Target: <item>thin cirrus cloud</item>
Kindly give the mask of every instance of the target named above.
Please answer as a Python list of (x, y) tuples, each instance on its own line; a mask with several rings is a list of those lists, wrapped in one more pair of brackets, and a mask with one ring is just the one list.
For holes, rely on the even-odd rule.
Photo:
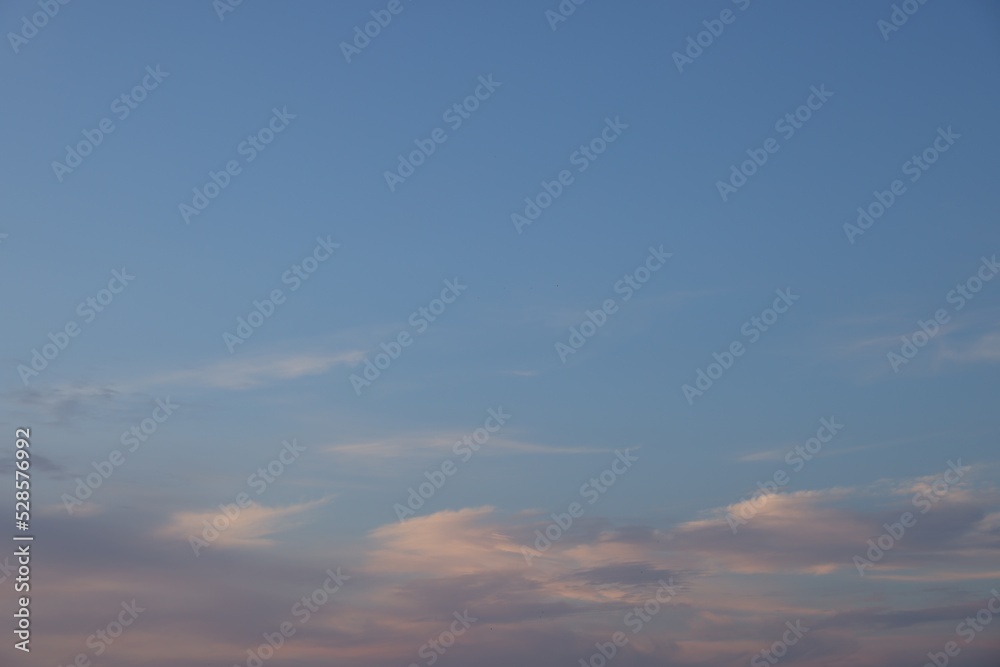
[(960, 363), (993, 363), (1000, 362), (1000, 331), (992, 331), (978, 337), (962, 346), (955, 345), (947, 347), (942, 351), (942, 357), (947, 360)]
[[(368, 458), (377, 459), (398, 459), (402, 457), (430, 457), (448, 454), (456, 444), (469, 434), (456, 431), (448, 434), (420, 434), (330, 445), (323, 449), (328, 453), (360, 459)], [(485, 451), (494, 451), (514, 454), (579, 455), (614, 453), (613, 449), (573, 446), (560, 446), (536, 444), (495, 436), (489, 439), (481, 448)]]
[(179, 390), (205, 389), (220, 391), (241, 391), (257, 389), (306, 377), (323, 375), (339, 367), (356, 365), (365, 357), (361, 351), (348, 351), (335, 354), (310, 353), (294, 354), (275, 354), (229, 359), (195, 368), (158, 373), (120, 382), (110, 382), (105, 385), (60, 383), (56, 385), (14, 389), (6, 394), (10, 399), (47, 422), (66, 426), (128, 403), (131, 399), (144, 398), (150, 390), (164, 388)]
[[(888, 323), (879, 321), (877, 333), (842, 336), (849, 342), (830, 345), (831, 349), (839, 349), (839, 357), (854, 357), (886, 360), (881, 364), (868, 368), (871, 376), (890, 377), (895, 375), (887, 357), (890, 352), (904, 357), (908, 362), (900, 368), (907, 368), (916, 362), (926, 367), (929, 362), (932, 371), (940, 371), (952, 365), (965, 364), (986, 364), (1000, 362), (1000, 324), (983, 322), (981, 318), (969, 317), (961, 321), (952, 321), (937, 327), (927, 341), (920, 345), (914, 345), (914, 334), (921, 331), (915, 322), (904, 318), (893, 318)], [(903, 355), (904, 339), (916, 349), (916, 354)]]
[[(899, 446), (903, 444), (928, 437), (926, 434), (918, 438), (903, 438), (885, 442), (824, 451), (814, 454), (812, 458), (824, 458), (877, 449)], [(783, 462), (790, 452), (794, 452), (795, 444), (791, 444), (787, 447), (754, 452), (737, 457), (737, 461), (745, 463), (766, 462)], [(795, 443), (800, 445), (803, 443)]]
[(118, 390), (108, 387), (84, 384), (60, 383), (50, 386), (20, 388), (6, 392), (6, 396), (13, 402), (27, 410), (43, 417), (47, 422), (62, 425), (68, 425), (81, 418), (91, 417), (99, 411), (111, 407), (121, 396)]
[(64, 423), (75, 416), (132, 396), (141, 395), (153, 387), (172, 387), (180, 389), (201, 388), (235, 391), (254, 389), (305, 377), (322, 375), (342, 366), (354, 366), (365, 357), (360, 349), (337, 353), (271, 354), (228, 359), (189, 369), (155, 373), (134, 379), (110, 383), (106, 386), (91, 384), (62, 384), (9, 391), (12, 399), (27, 408), (40, 410), (57, 423)]
[(253, 389), (273, 383), (287, 381), (308, 376), (322, 375), (339, 366), (352, 366), (360, 362), (365, 355), (360, 351), (349, 351), (336, 354), (310, 354), (274, 355), (229, 359), (199, 368), (158, 374), (141, 381), (140, 385), (172, 385), (204, 387), (231, 390)]

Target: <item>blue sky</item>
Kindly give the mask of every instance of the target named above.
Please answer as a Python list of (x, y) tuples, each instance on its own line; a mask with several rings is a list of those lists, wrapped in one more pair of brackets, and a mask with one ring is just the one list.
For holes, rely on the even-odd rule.
[[(995, 446), (1000, 284), (988, 283), (958, 311), (947, 296), (996, 254), (998, 9), (988, 2), (925, 3), (886, 39), (877, 22), (891, 20), (893, 3), (584, 3), (554, 29), (546, 16), (558, 3), (424, 3), (401, 0), (401, 11), (348, 63), (340, 45), (387, 3), (244, 3), (220, 17), (211, 3), (68, 3), (26, 42), (4, 46), (0, 181), (5, 193), (0, 260), (7, 324), (3, 341), (4, 426), (32, 425), (48, 471), (34, 490), (40, 525), (71, 550), (85, 534), (133, 527), (143, 548), (171, 545), (171, 577), (197, 571), (203, 586), (235, 591), (253, 607), (285, 603), (209, 577), (206, 559), (266, 564), (290, 541), (303, 545), (301, 568), (341, 562), (377, 582), (349, 600), (406, 638), (414, 629), (405, 610), (380, 608), (389, 577), (388, 545), (413, 544), (414, 562), (430, 561), (435, 526), (456, 522), (476, 550), (480, 534), (530, 535), (627, 447), (642, 461), (587, 510), (583, 531), (557, 548), (569, 573), (609, 566), (650, 534), (671, 538), (625, 560), (680, 573), (719, 618), (712, 576), (691, 574), (698, 563), (747, 574), (733, 585), (771, 599), (782, 586), (760, 560), (726, 561), (753, 549), (717, 521), (785, 464), (783, 453), (813, 437), (825, 417), (845, 426), (772, 500), (774, 529), (797, 534), (806, 508), (850, 549), (876, 534), (881, 513), (959, 458), (974, 469), (946, 499), (969, 524), (917, 524), (955, 551), (996, 546)], [(971, 603), (998, 581), (990, 568), (914, 547), (910, 586), (896, 590), (892, 563), (877, 594), (844, 557), (842, 570), (811, 560), (821, 541), (782, 552), (801, 592), (822, 584), (839, 613), (863, 615), (870, 606), (913, 611)], [(308, 451), (266, 489), (237, 529), (200, 557), (187, 548), (185, 530), (245, 489), (247, 476), (294, 438)], [(392, 509), (499, 406), (513, 417), (406, 523)], [(182, 406), (73, 514), (65, 510), (65, 496), (166, 396)], [(563, 591), (550, 579), (529, 578), (540, 597), (587, 609), (544, 626), (569, 660), (606, 633), (586, 620), (604, 609), (592, 597)], [(624, 664), (726, 664), (750, 660), (749, 644), (675, 652), (663, 638), (616, 658)], [(921, 659), (884, 626), (853, 653), (810, 652), (803, 661), (838, 657), (859, 664), (901, 664)], [(68, 660), (92, 619), (53, 612), (39, 617), (60, 638), (50, 660)], [(26, 385), (17, 369), (72, 320), (81, 332)], [(949, 319), (898, 373), (886, 358), (940, 308)], [(682, 389), (736, 340), (747, 348), (704, 394), (689, 402)], [(350, 378), (403, 331), (413, 339), (371, 385), (356, 393)], [(222, 338), (277, 288), (286, 300), (231, 353)], [(574, 179), (537, 219), (519, 231), (510, 219), (566, 169)], [(609, 298), (616, 311), (564, 364), (555, 348)], [(392, 191), (384, 175), (440, 127), (448, 138)], [(870, 228), (850, 240), (844, 228), (898, 178), (906, 189)], [(187, 224), (179, 208), (233, 159), (240, 172)], [(771, 137), (779, 148), (725, 201), (717, 185)], [(105, 117), (115, 126), (70, 174), (52, 168)], [(680, 72), (673, 56), (726, 9), (732, 21)], [(123, 268), (136, 277), (89, 323), (77, 311)], [(353, 656), (356, 664), (401, 664), (409, 654), (354, 653), (314, 636), (313, 657)], [(614, 285), (646, 262), (651, 247), (671, 255), (626, 302)], [(340, 245), (296, 290), (283, 276), (315, 251), (318, 237)], [(455, 280), (466, 287), (424, 331), (409, 318)], [(799, 298), (752, 342), (740, 328), (771, 306), (782, 289)], [(240, 144), (270, 123), (276, 109), (290, 119), (251, 162)], [(167, 74), (124, 119), (113, 102), (149, 78), (147, 67)], [(572, 156), (610, 124), (624, 128), (582, 172)], [(19, 0), (0, 9), (4, 33), (17, 33), (39, 5)], [(915, 181), (903, 165), (950, 132), (951, 143)], [(152, 633), (108, 660), (167, 659)], [(497, 82), (456, 129), (443, 114), (482, 88), (481, 79)], [(816, 108), (790, 137), (775, 125), (812, 99)], [(400, 580), (448, 581), (468, 572), (414, 568)], [(554, 664), (532, 637), (517, 656), (526, 664)], [(239, 648), (254, 638), (207, 625), (210, 636)], [(208, 640), (183, 660), (231, 659)], [(495, 621), (512, 638), (527, 615), (506, 610)], [(689, 618), (680, 635), (707, 640), (715, 633)], [(481, 638), (460, 648), (473, 660), (490, 642)], [(65, 577), (98, 565), (61, 561)], [(601, 552), (609, 534), (623, 539), (621, 552)], [(266, 594), (280, 600), (284, 575), (275, 575)], [(786, 603), (761, 603), (781, 624)], [(931, 600), (920, 586), (953, 581)], [(853, 527), (858, 515), (873, 519), (871, 534)], [(835, 642), (836, 623), (816, 642)], [(773, 534), (759, 549), (778, 549)]]

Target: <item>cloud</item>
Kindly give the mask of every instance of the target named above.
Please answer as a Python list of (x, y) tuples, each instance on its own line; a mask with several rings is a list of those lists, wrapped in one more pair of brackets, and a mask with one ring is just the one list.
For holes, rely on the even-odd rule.
[(782, 449), (774, 449), (756, 452), (744, 455), (738, 458), (738, 461), (743, 462), (774, 461), (779, 461), (783, 460), (790, 448), (784, 448)]
[(957, 345), (948, 347), (943, 350), (941, 356), (947, 360), (960, 363), (995, 363), (1000, 362), (1000, 331), (994, 331), (979, 336), (963, 345)]
[[(104, 657), (109, 667), (141, 663), (156, 667), (243, 663), (248, 649), (288, 619), (295, 623), (296, 639), (280, 649), (280, 660), (311, 667), (346, 661), (359, 667), (382, 667), (420, 661), (417, 650), (450, 626), (453, 613), (467, 610), (478, 622), (450, 648), (447, 660), (480, 666), (578, 664), (616, 631), (625, 631), (630, 643), (615, 660), (623, 666), (734, 667), (780, 638), (787, 620), (812, 628), (787, 657), (809, 667), (843, 663), (865, 667), (900, 667), (913, 663), (915, 632), (930, 651), (954, 638), (955, 625), (980, 607), (997, 578), (996, 557), (1000, 544), (1000, 500), (994, 490), (959, 487), (935, 505), (868, 576), (860, 578), (849, 558), (908, 504), (900, 489), (922, 489), (928, 478), (913, 478), (850, 489), (824, 489), (773, 496), (735, 536), (715, 507), (703, 518), (666, 526), (617, 526), (602, 518), (586, 514), (528, 566), (521, 551), (550, 521), (548, 514), (507, 513), (490, 506), (446, 511), (380, 526), (365, 535), (335, 542), (329, 530), (330, 514), (318, 512), (324, 500), (283, 507), (256, 506), (243, 512), (201, 558), (193, 558), (186, 538), (219, 512), (215, 507), (165, 515), (155, 499), (92, 516), (47, 515), (51, 547), (38, 555), (49, 576), (38, 581), (40, 596), (65, 602), (36, 612), (48, 631), (42, 657), (54, 664), (84, 649), (81, 639), (105, 623), (93, 613), (112, 615), (121, 600), (137, 598), (149, 613)], [(291, 607), (322, 583), (325, 570), (342, 564), (352, 579), (305, 625), (290, 615)], [(623, 620), (650, 600), (661, 579), (675, 581), (679, 595), (661, 608), (640, 633), (633, 633)], [(985, 632), (963, 655), (963, 664), (981, 667), (1000, 642)], [(278, 531), (309, 518), (317, 527), (279, 549)], [(873, 593), (872, 578), (896, 583)], [(183, 652), (170, 654), (171, 642), (184, 642)], [(0, 647), (0, 661), (9, 658), (11, 647)]]
[(499, 526), (492, 521), (495, 510), (491, 506), (441, 512), (379, 527), (370, 534), (378, 545), (370, 555), (368, 567), (376, 571), (421, 573), (439, 576), (452, 576), (509, 570), (516, 566), (521, 556), (518, 544)]
[[(886, 531), (885, 525), (898, 522), (905, 511), (911, 513), (917, 522), (905, 532), (905, 539), (895, 540), (890, 554), (879, 560), (866, 572), (866, 578), (915, 570), (958, 569), (958, 562), (987, 579), (1000, 546), (1000, 519), (996, 519), (1000, 495), (993, 487), (975, 488), (975, 476), (984, 468), (973, 466), (961, 480), (943, 489), (934, 483), (940, 483), (942, 473), (902, 480), (879, 480), (864, 488), (836, 488), (788, 493), (780, 492), (708, 511), (707, 518), (684, 522), (668, 533), (672, 551), (694, 557), (706, 567), (745, 573), (793, 573), (829, 574), (841, 572), (857, 576), (852, 557), (867, 553), (869, 542)], [(728, 518), (743, 518), (746, 523), (737, 523), (737, 534), (733, 534)], [(863, 498), (864, 508), (857, 506)]]
[[(921, 433), (920, 435), (889, 440), (873, 444), (861, 445), (849, 447), (826, 448), (813, 456), (813, 458), (827, 458), (865, 451), (894, 447), (947, 434), (943, 433)], [(784, 461), (786, 456), (794, 450), (794, 445), (781, 449), (773, 449), (750, 453), (738, 457), (736, 461), (749, 463), (765, 461), (772, 462)]]
[[(424, 434), (402, 436), (332, 445), (322, 448), (325, 452), (358, 458), (395, 459), (406, 456), (417, 457), (447, 456), (451, 453), (454, 445), (470, 434), (455, 431), (450, 433)], [(482, 449), (485, 452), (492, 451), (509, 453), (536, 454), (577, 455), (614, 453), (614, 449), (573, 446), (560, 446), (535, 444), (492, 435)]]
[[(270, 537), (279, 532), (297, 527), (302, 521), (301, 515), (326, 503), (330, 497), (315, 501), (281, 507), (268, 507), (253, 503), (248, 507), (239, 509), (239, 515), (226, 521), (226, 528), (218, 532), (218, 537), (211, 544), (218, 547), (235, 547), (248, 548), (272, 546), (276, 542)], [(213, 508), (205, 511), (187, 512), (179, 512), (172, 515), (168, 523), (160, 528), (157, 534), (161, 537), (187, 540), (192, 536), (201, 537), (205, 527), (213, 525), (213, 519), (223, 522), (218, 517), (225, 516), (220, 508)]]
[(351, 366), (361, 361), (365, 357), (362, 351), (351, 351), (338, 354), (313, 354), (275, 355), (229, 359), (200, 368), (166, 373), (152, 376), (139, 384), (146, 385), (166, 385), (199, 386), (235, 390), (251, 389), (275, 382), (323, 374), (338, 366)]
[[(61, 480), (72, 479), (72, 476), (65, 467), (53, 461), (49, 458), (41, 454), (33, 453), (30, 460), (32, 470), (36, 469), (46, 473), (54, 479)], [(0, 459), (0, 473), (5, 475), (13, 473), (16, 469), (16, 461), (14, 455), (8, 455)]]
[(109, 407), (120, 397), (120, 392), (110, 387), (92, 385), (60, 384), (51, 387), (37, 386), (7, 392), (7, 396), (24, 408), (38, 411), (45, 415), (50, 423), (65, 425), (82, 416), (92, 416), (95, 411), (103, 407)]
[(138, 399), (149, 400), (148, 390), (168, 385), (178, 389), (201, 388), (232, 390), (246, 390), (304, 377), (324, 374), (339, 366), (351, 366), (365, 358), (361, 351), (349, 351), (336, 354), (306, 353), (233, 358), (191, 369), (169, 371), (104, 385), (90, 384), (63, 384), (16, 389), (5, 393), (12, 402), (34, 413), (32, 420), (46, 419), (48, 423), (67, 425), (84, 418), (95, 419), (109, 411), (127, 409)]

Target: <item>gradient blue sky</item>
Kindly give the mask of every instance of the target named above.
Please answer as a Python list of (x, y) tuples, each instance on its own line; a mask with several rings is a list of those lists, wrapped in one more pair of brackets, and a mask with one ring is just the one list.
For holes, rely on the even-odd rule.
[[(958, 313), (945, 295), (997, 252), (998, 71), (1000, 10), (989, 2), (928, 2), (886, 41), (875, 24), (893, 11), (888, 2), (788, 3), (585, 3), (553, 32), (543, 14), (558, 3), (411, 3), (349, 64), (338, 47), (385, 2), (247, 2), (220, 21), (210, 3), (70, 2), (17, 53), (0, 51), (2, 234), (4, 426), (34, 425), (37, 453), (52, 462), (34, 496), (67, 550), (86, 534), (80, 522), (135, 529), (153, 545), (185, 516), (211, 512), (245, 487), (246, 476), (294, 437), (309, 450), (259, 501), (302, 519), (261, 550), (275, 556), (289, 541), (360, 571), (381, 561), (363, 546), (401, 528), (391, 507), (447, 457), (450, 443), (481, 425), (488, 409), (501, 406), (514, 417), (417, 515), (445, 521), (481, 507), (516, 534), (577, 498), (579, 485), (609, 464), (615, 450), (632, 448), (642, 461), (587, 513), (609, 526), (682, 533), (746, 496), (783, 464), (768, 454), (806, 441), (831, 414), (846, 426), (782, 493), (833, 498), (850, 517), (893, 507), (883, 492), (944, 471), (950, 458), (974, 466), (976, 491), (960, 498), (979, 519), (996, 517), (996, 455), (1000, 283), (990, 283)], [(166, 395), (183, 407), (95, 493), (86, 516), (68, 516), (59, 499)], [(282, 274), (328, 235), (342, 247), (232, 355), (221, 338), (281, 281)], [(454, 278), (469, 288), (359, 397), (348, 378)], [(674, 256), (564, 365), (553, 348), (660, 244)], [(16, 372), (122, 266), (137, 278), (28, 387)], [(390, 193), (382, 174), (443, 122), (442, 113), (490, 75), (502, 85), (406, 182)], [(612, 117), (629, 127), (522, 235), (509, 220)], [(801, 297), (693, 407), (680, 391), (759, 314), (784, 287)], [(297, 118), (188, 226), (177, 210), (265, 124), (276, 106)], [(156, 65), (170, 75), (61, 183), (50, 166)], [(885, 357), (939, 308), (949, 308), (952, 322), (896, 374)], [(842, 227), (897, 177), (908, 190), (870, 230), (849, 244)], [(770, 136), (782, 147), (726, 202), (715, 184)], [(727, 7), (736, 20), (680, 74), (670, 55)], [(806, 101), (813, 85), (835, 93), (791, 139), (781, 139), (774, 122)], [(900, 167), (949, 127), (962, 138), (912, 184)], [(987, 570), (936, 598), (941, 605), (979, 600), (999, 580)], [(923, 653), (872, 642), (852, 664), (916, 662)], [(16, 31), (35, 3), (17, 0), (0, 8), (3, 32)], [(860, 585), (848, 554), (825, 588)], [(860, 592), (818, 607), (854, 613), (872, 601)], [(909, 609), (924, 593), (910, 588), (882, 606)], [(199, 569), (182, 536), (171, 543), (177, 561)], [(914, 557), (929, 582), (946, 555)], [(784, 587), (759, 569), (747, 589)], [(722, 522), (718, 550), (743, 550)], [(578, 619), (567, 626), (583, 647), (591, 627)], [(848, 552), (877, 533), (845, 532)], [(68, 648), (50, 659), (66, 660), (78, 644), (65, 620)]]

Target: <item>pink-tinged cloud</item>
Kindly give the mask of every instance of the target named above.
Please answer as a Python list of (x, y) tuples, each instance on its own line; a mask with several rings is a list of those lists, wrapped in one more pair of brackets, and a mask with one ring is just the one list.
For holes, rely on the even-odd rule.
[[(457, 612), (477, 618), (441, 661), (482, 666), (576, 664), (619, 630), (630, 639), (613, 664), (622, 666), (745, 667), (757, 652), (774, 644), (796, 621), (810, 629), (788, 653), (789, 664), (897, 667), (911, 666), (955, 637), (956, 625), (982, 607), (992, 588), (1000, 586), (995, 558), (1000, 547), (1000, 496), (972, 480), (940, 499), (867, 576), (860, 577), (849, 560), (881, 526), (911, 505), (907, 492), (924, 490), (927, 480), (917, 478), (857, 489), (833, 489), (774, 495), (734, 535), (723, 517), (742, 504), (707, 510), (705, 517), (671, 526), (620, 526), (598, 516), (584, 516), (528, 564), (523, 554), (550, 520), (545, 514), (509, 514), (488, 506), (447, 511), (383, 525), (348, 543), (334, 540), (319, 502), (279, 508), (255, 507), (223, 533), (217, 546), (195, 559), (185, 540), (214, 509), (164, 515), (154, 508), (115, 509), (80, 517), (48, 515), (53, 541), (40, 557), (38, 599), (60, 601), (37, 609), (37, 623), (49, 643), (38, 655), (50, 664), (65, 664), (124, 599), (138, 598), (149, 610), (101, 663), (110, 667), (245, 664), (247, 652), (284, 621), (295, 623), (296, 635), (271, 662), (315, 667), (341, 662), (367, 667), (425, 664), (418, 651), (449, 628)], [(304, 624), (292, 613), (297, 603), (321, 586), (327, 570), (342, 565), (351, 578)], [(962, 653), (962, 665), (987, 667), (989, 651), (1000, 652), (997, 632), (982, 632)], [(308, 545), (282, 539), (276, 529), (291, 518), (316, 527)], [(635, 612), (654, 600), (661, 581), (671, 582), (677, 591), (638, 627)], [(0, 661), (14, 660), (9, 647), (0, 647)]]

